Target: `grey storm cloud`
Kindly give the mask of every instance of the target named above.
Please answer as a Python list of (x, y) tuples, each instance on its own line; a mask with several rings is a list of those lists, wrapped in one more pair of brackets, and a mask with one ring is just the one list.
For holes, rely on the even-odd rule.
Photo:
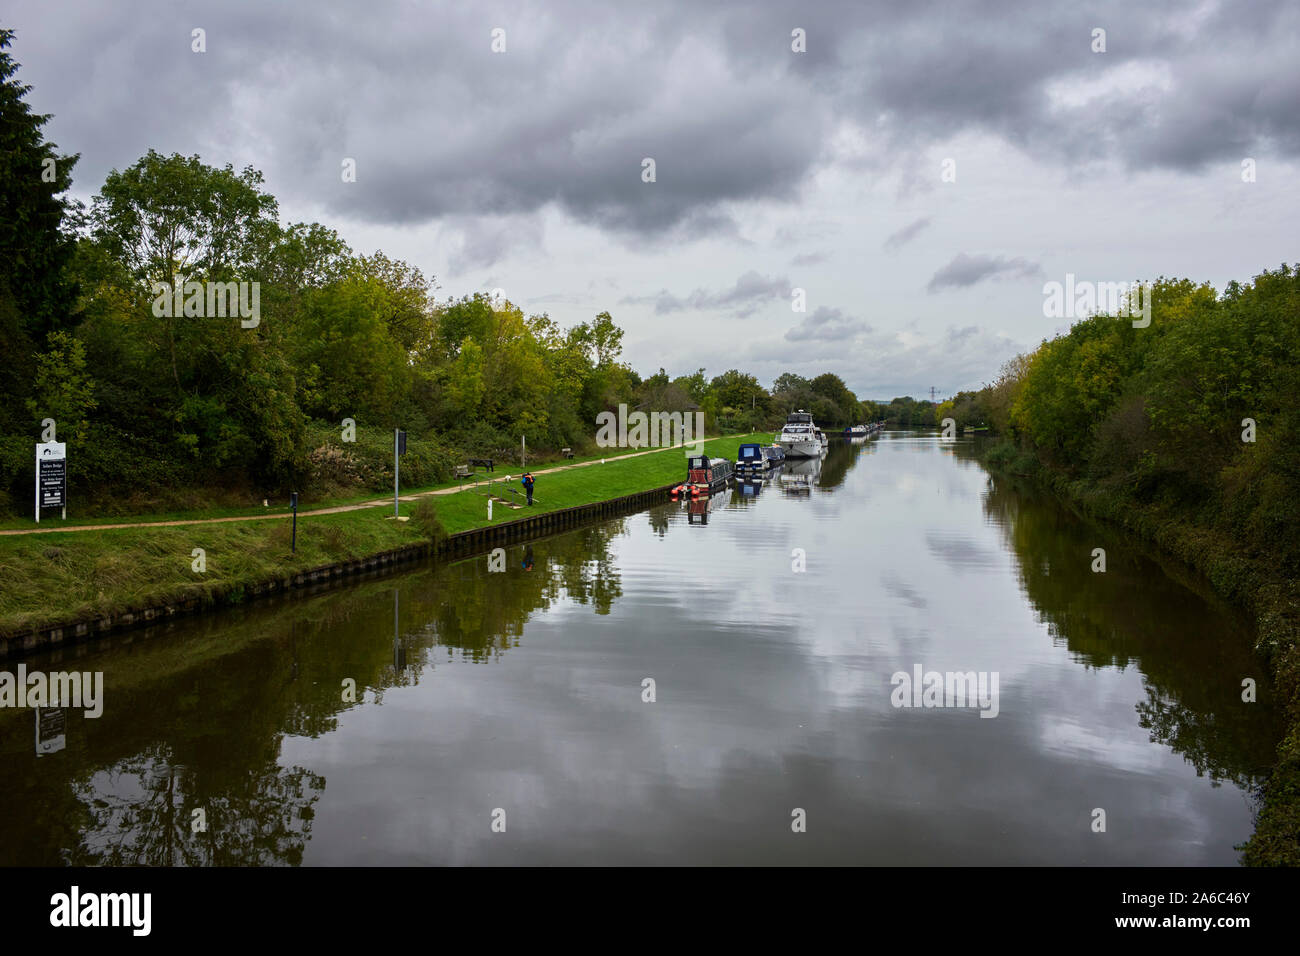
[(862, 334), (871, 332), (871, 328), (867, 323), (847, 317), (839, 308), (819, 307), (800, 323), (786, 332), (785, 337), (787, 341), (847, 342)]
[(753, 270), (740, 276), (731, 288), (719, 291), (698, 288), (684, 297), (673, 295), (665, 289), (653, 295), (624, 297), (623, 304), (653, 304), (655, 313), (662, 314), (691, 310), (713, 310), (726, 312), (737, 318), (747, 318), (774, 297), (788, 297), (792, 288), (786, 277), (764, 277)]
[(537, 247), (541, 245), (543, 231), (541, 223), (536, 217), (510, 217), (500, 221), (493, 221), (482, 218), (472, 219), (460, 228), (460, 243), (449, 256), (448, 264), (451, 275), (460, 274), (474, 269), (491, 267), (503, 259), (513, 250), (522, 246)]
[(961, 288), (971, 286), (987, 279), (998, 278), (1012, 278), (1033, 276), (1041, 273), (1041, 266), (1022, 257), (1009, 258), (997, 256), (975, 255), (960, 253), (945, 266), (936, 271), (927, 285), (927, 290), (932, 293), (945, 288)]
[(927, 217), (922, 217), (910, 223), (892, 234), (885, 240), (883, 247), (888, 250), (897, 250), (917, 236), (931, 224), (931, 219)]
[[(625, 237), (728, 233), (737, 202), (796, 202), (812, 174), (833, 158), (826, 145), (837, 126), (850, 123), (871, 133), (873, 163), (902, 165), (909, 153), (964, 131), (982, 131), (1062, 166), (1112, 158), (1131, 168), (1197, 169), (1207, 163), (1256, 155), (1300, 156), (1300, 72), (1294, 68), (1300, 6), (1283, 0), (1257, 0), (1248, 9), (1189, 1), (1142, 8), (1122, 0), (1094, 4), (1084, 13), (1072, 2), (983, 3), (955, 9), (941, 2), (693, 5), (680, 0), (628, 7), (576, 0), (492, 7), (371, 0), (363, 10), (344, 3), (188, 4), (148, 0), (129, 9), (95, 3), (19, 4), (8, 19), (19, 31), (14, 51), (35, 91), (34, 108), (56, 114), (51, 136), (66, 150), (81, 152), (77, 189), (93, 192), (110, 168), (127, 166), (151, 147), (262, 168), (281, 195), (368, 223), (411, 225), (454, 216), (530, 214), (552, 205), (576, 220)], [(491, 258), (501, 242), (484, 234), (465, 240), (464, 264)], [(807, 53), (790, 52), (791, 25), (807, 30)], [(1107, 29), (1107, 53), (1091, 52), (1091, 29)], [(491, 52), (491, 29), (506, 29), (506, 53)], [(342, 159), (356, 159), (357, 182), (341, 183)], [(191, 52), (191, 29), (205, 29), (207, 53)], [(656, 161), (656, 182), (641, 181), (645, 157)]]

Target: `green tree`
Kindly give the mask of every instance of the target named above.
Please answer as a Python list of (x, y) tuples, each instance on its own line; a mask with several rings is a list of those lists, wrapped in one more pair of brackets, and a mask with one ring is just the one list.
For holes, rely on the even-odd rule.
[(27, 407), (34, 420), (39, 421), (48, 418), (55, 420), (59, 440), (81, 441), (85, 439), (90, 412), (97, 406), (94, 396), (94, 383), (86, 369), (86, 354), (84, 346), (69, 333), (60, 331), (49, 334), (47, 351), (37, 357), (33, 399), (27, 400)]
[(387, 328), (389, 337), (411, 356), (431, 354), (437, 345), (435, 319), (430, 296), (437, 283), (432, 284), (419, 269), (402, 261), (389, 258), (381, 252), (357, 259), (353, 266), (353, 273), (374, 281), (376, 289), (381, 292), (372, 305)]
[(381, 280), (356, 269), (346, 278), (306, 295), (291, 348), (296, 364), (307, 374), (302, 402), (307, 413), (333, 421), (350, 416), (394, 427), (399, 403), (410, 383), (410, 367), (403, 346), (392, 337), (386, 313), (390, 300), (389, 291)]
[[(235, 470), (255, 479), (285, 479), (299, 466), (304, 423), (297, 401), (298, 386), (289, 347), (264, 314), (257, 329), (242, 328), (234, 318), (154, 316), (152, 281), (213, 279), (226, 282), (255, 275), (267, 265), (277, 232), (275, 199), (259, 189), (263, 176), (249, 167), (241, 173), (204, 166), (197, 157), (164, 156), (152, 151), (124, 172), (111, 172), (93, 206), (93, 246), (82, 258), (89, 273), (99, 278), (98, 295), (122, 301), (124, 308), (96, 309), (96, 329), (85, 341), (111, 349), (110, 355), (88, 351), (88, 360), (99, 370), (113, 357), (131, 360), (135, 389), (149, 393), (149, 405), (125, 423), (133, 435), (148, 430), (211, 478), (213, 469)], [(109, 406), (124, 404), (112, 396)]]
[(788, 393), (806, 391), (811, 389), (811, 384), (809, 380), (796, 374), (787, 372), (779, 375), (773, 384), (773, 393)]
[(0, 28), (0, 248), (5, 252), (0, 258), (0, 356), (0, 431), (23, 427), (22, 411), (35, 369), (33, 357), (37, 343), (45, 340), (49, 332), (71, 328), (76, 290), (68, 280), (66, 269), (76, 247), (71, 235), (77, 209), (63, 194), (70, 188), (77, 155), (59, 154), (55, 144), (45, 140), (42, 130), (51, 117), (33, 112), (25, 99), (31, 87), (14, 78), (19, 65), (7, 51), (15, 32)]
[(859, 406), (856, 397), (839, 376), (832, 373), (823, 373), (809, 382), (809, 388), (815, 397), (812, 410), (816, 421), (829, 425), (854, 425)]
[(753, 375), (742, 373), (735, 369), (731, 369), (712, 379), (710, 386), (711, 393), (718, 399), (722, 406), (746, 411), (761, 402), (765, 403), (769, 396)]
[(622, 352), (623, 330), (615, 325), (609, 312), (605, 311), (598, 314), (596, 318), (591, 324), (591, 341), (595, 354), (595, 363), (597, 367), (604, 367), (614, 362)]
[(456, 360), (447, 368), (446, 394), (454, 412), (467, 418), (476, 417), (484, 394), (483, 365), (483, 350), (473, 339), (467, 338), (462, 345)]
[(162, 155), (152, 150), (125, 171), (112, 170), (94, 201), (91, 215), (95, 237), (140, 280), (171, 282), (174, 277), (226, 278), (252, 271), (279, 208), (273, 196), (260, 190), (264, 176), (250, 166), (237, 174), (229, 164), (221, 169), (207, 166), (196, 156)]
[(702, 404), (708, 395), (709, 381), (706, 376), (704, 368), (699, 368), (694, 374), (675, 378), (672, 382), (689, 395), (692, 402)]
[(472, 296), (463, 297), (459, 300), (450, 300), (436, 309), (435, 316), (436, 327), (435, 340), (443, 357), (450, 359), (455, 357), (464, 341), (470, 339), (481, 344), (486, 341), (493, 322), (493, 309), (489, 298), (485, 294), (477, 293)]

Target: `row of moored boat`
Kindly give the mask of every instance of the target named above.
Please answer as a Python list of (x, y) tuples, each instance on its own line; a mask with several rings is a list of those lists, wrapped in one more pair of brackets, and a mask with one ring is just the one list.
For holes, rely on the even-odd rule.
[[(791, 414), (772, 445), (752, 443), (740, 445), (734, 466), (731, 460), (700, 455), (688, 457), (688, 479), (673, 490), (674, 497), (681, 495), (699, 496), (708, 495), (718, 488), (725, 487), (734, 476), (758, 478), (786, 459), (802, 459), (825, 458), (829, 444), (826, 435), (816, 426), (810, 413), (801, 409)], [(861, 438), (882, 430), (884, 421), (844, 428), (843, 435), (850, 438)]]

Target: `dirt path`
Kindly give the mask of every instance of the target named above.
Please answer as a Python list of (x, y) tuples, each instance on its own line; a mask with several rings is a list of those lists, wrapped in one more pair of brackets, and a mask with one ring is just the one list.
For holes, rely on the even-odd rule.
[[(0, 530), (0, 536), (75, 532), (147, 527), (160, 527), (282, 519), (287, 515), (284, 511), (271, 514), (174, 520), (166, 521), (139, 521), (120, 523), (65, 526), (61, 525), (23, 529)], [(392, 503), (392, 497), (387, 497), (359, 503), (322, 508), (298, 512), (300, 517), (334, 514), (369, 509)], [(536, 475), (546, 474), (602, 464), (600, 460), (554, 466), (532, 471)], [(460, 493), (462, 488), (457, 487), (433, 490), (411, 495), (401, 495), (398, 500), (407, 502), (426, 497)], [(683, 447), (681, 444), (620, 455), (607, 461), (619, 461)]]

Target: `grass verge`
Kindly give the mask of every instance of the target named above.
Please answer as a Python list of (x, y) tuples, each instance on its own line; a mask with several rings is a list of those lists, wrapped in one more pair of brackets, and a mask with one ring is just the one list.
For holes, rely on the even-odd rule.
[[(52, 527), (61, 523), (80, 525), (114, 524), (131, 522), (199, 520), (222, 517), (256, 517), (271, 514), (290, 515), (291, 511), (287, 496), (269, 496), (265, 506), (255, 502), (233, 503), (237, 499), (248, 497), (226, 489), (194, 488), (182, 496), (195, 504), (180, 507), (141, 509), (114, 509), (114, 513), (98, 515), (79, 513), (80, 506), (74, 495), (69, 518), (64, 522), (46, 512), (42, 522)], [(299, 512), (378, 500), (392, 493), (391, 483), (385, 488), (352, 488), (331, 494), (303, 493), (300, 497)], [(530, 453), (528, 467), (532, 470), (604, 460), (609, 461), (646, 450), (635, 448), (611, 448), (598, 455), (578, 455), (571, 460), (550, 455), (534, 459)], [(419, 484), (403, 481), (400, 492), (404, 496), (460, 487), (464, 482), (452, 479), (435, 483)], [(0, 530), (27, 530), (37, 527), (30, 513), (26, 516), (0, 515)], [(510, 461), (498, 460), (495, 464), (498, 474), (515, 473), (520, 470), (517, 457)], [(708, 441), (730, 442), (734, 439), (725, 437)]]
[[(244, 588), (286, 578), (304, 570), (366, 557), (408, 545), (544, 512), (603, 501), (662, 486), (685, 477), (684, 451), (677, 447), (626, 460), (618, 456), (572, 470), (536, 476), (535, 506), (513, 509), (495, 502), (491, 521), (487, 518), (487, 487), (400, 503), (400, 512), (412, 521), (392, 521), (392, 504), (332, 515), (298, 515), (297, 552), (291, 552), (291, 519), (115, 529), (0, 537), (0, 633), (10, 634), (50, 625), (95, 620), (125, 611), (197, 598), (210, 606), (218, 595), (236, 603)], [(770, 434), (722, 437), (705, 442), (707, 453), (734, 459), (739, 443), (772, 440)], [(492, 488), (500, 493), (506, 473), (514, 479), (509, 485), (522, 491), (517, 473), (502, 469)], [(202, 549), (203, 571), (197, 571), (195, 549)]]

